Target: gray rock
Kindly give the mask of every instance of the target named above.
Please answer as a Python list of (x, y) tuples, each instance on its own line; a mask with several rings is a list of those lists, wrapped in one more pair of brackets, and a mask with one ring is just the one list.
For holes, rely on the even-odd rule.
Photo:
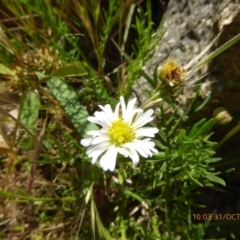
[[(226, 0), (221, 1), (217, 0), (212, 1), (204, 0), (197, 1), (193, 0), (170, 0), (165, 16), (164, 26), (167, 30), (167, 32), (157, 47), (153, 57), (144, 68), (151, 75), (156, 65), (161, 65), (169, 58), (173, 58), (181, 67), (188, 63), (204, 50), (217, 35), (222, 31), (222, 33), (216, 44), (206, 54), (214, 50), (236, 35), (240, 32), (240, 4), (235, 1)], [(202, 99), (212, 91), (212, 88), (220, 90), (219, 83), (231, 79), (240, 79), (240, 42), (213, 60), (213, 62), (203, 68), (201, 73), (208, 73), (202, 88)], [(187, 89), (184, 96), (180, 96), (179, 101), (180, 105), (186, 104), (188, 98), (192, 98), (192, 94)], [(144, 91), (151, 88), (144, 78), (140, 78), (137, 84), (143, 86)], [(221, 101), (225, 102), (225, 99), (218, 100), (214, 95), (211, 101), (218, 104), (213, 104), (213, 108), (221, 105)], [(136, 85), (135, 90), (144, 102), (147, 98)], [(208, 82), (216, 82), (212, 85), (209, 85)]]

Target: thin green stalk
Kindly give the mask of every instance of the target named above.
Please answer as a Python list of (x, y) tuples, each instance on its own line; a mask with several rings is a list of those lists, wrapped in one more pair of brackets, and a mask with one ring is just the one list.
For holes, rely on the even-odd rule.
[(165, 152), (166, 154), (166, 183), (165, 200), (165, 215), (167, 230), (169, 238), (169, 240), (173, 239), (172, 238), (171, 231), (171, 215), (169, 213), (169, 199), (170, 201), (169, 194), (169, 190), (170, 186), (169, 179), (169, 148), (166, 148)]
[(158, 223), (157, 218), (154, 214), (154, 212), (152, 212), (151, 220), (152, 224), (153, 232), (156, 240), (157, 239), (161, 239), (161, 235), (159, 231), (159, 227)]
[(119, 165), (118, 177), (119, 183), (121, 187), (121, 190), (123, 190), (122, 185), (123, 187), (124, 179), (124, 163), (120, 162)]
[(240, 122), (237, 126), (232, 129), (229, 133), (225, 135), (223, 139), (217, 144), (214, 150), (216, 150), (221, 146), (230, 138), (237, 133), (240, 129)]
[(122, 240), (126, 240), (127, 239), (126, 232), (127, 227), (122, 216), (124, 216), (124, 207), (125, 203), (124, 190), (124, 182), (125, 178), (124, 171), (124, 163), (120, 163), (119, 166), (119, 170), (118, 177), (120, 186), (120, 190), (123, 197), (123, 199), (122, 203), (120, 207), (119, 213), (120, 221), (120, 226), (121, 238)]
[(123, 218), (121, 218), (120, 227), (121, 236), (121, 240), (127, 240), (126, 231), (127, 226), (126, 226)]
[[(170, 162), (169, 164), (171, 148), (170, 139), (168, 134), (166, 134), (166, 141), (165, 156), (166, 162), (165, 160), (166, 166), (166, 171), (165, 178), (166, 182), (165, 193), (165, 219), (168, 236), (168, 239), (171, 240), (172, 238), (172, 234), (171, 227), (172, 221), (171, 214), (169, 214), (170, 210), (169, 204), (171, 200), (171, 198), (169, 194), (170, 188), (170, 173), (169, 175), (170, 169)], [(162, 119), (162, 125), (167, 128), (167, 124), (166, 119), (164, 116)], [(162, 108), (161, 110), (164, 112)]]

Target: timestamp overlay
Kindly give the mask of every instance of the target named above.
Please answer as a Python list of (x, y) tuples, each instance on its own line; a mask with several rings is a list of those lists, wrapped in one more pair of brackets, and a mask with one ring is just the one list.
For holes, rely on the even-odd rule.
[(196, 213), (197, 214), (192, 214), (193, 220), (203, 221), (212, 220), (236, 220), (234, 221), (240, 220), (240, 213), (226, 214), (206, 214), (208, 213), (204, 214)]

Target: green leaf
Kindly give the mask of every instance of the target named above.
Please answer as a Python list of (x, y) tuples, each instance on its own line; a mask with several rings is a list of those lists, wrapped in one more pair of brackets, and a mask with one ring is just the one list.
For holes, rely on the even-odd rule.
[(81, 66), (79, 65), (82, 63), (74, 63), (58, 68), (53, 74), (52, 72), (51, 77), (71, 77), (82, 76), (87, 75), (87, 73), (85, 69)]
[(203, 187), (203, 185), (196, 179), (188, 172), (187, 173), (189, 177), (193, 182), (201, 187)]
[(214, 51), (209, 54), (209, 55), (199, 62), (197, 66), (196, 65), (196, 69), (200, 69), (203, 65), (209, 62), (220, 54), (227, 49), (240, 40), (240, 34), (237, 34), (236, 36), (232, 38), (227, 42), (225, 43)]
[(164, 172), (165, 171), (167, 166), (166, 163), (167, 162), (164, 162), (161, 167), (159, 171), (162, 172)]
[(206, 172), (206, 178), (213, 182), (220, 184), (224, 186), (225, 186), (225, 181), (222, 179), (208, 172)]
[[(208, 139), (214, 134), (212, 133), (209, 134), (205, 136), (204, 136), (203, 140), (207, 143), (209, 143)], [(214, 143), (213, 142), (213, 144), (214, 144)]]
[(190, 149), (194, 148), (193, 147), (193, 145), (191, 144), (184, 144), (180, 146), (178, 150), (178, 152), (179, 156), (183, 158), (183, 159), (186, 158), (186, 154), (189, 153)]
[(0, 74), (6, 74), (14, 76), (12, 75), (14, 75), (14, 71), (13, 71), (4, 65), (0, 63)]
[(37, 129), (37, 122), (39, 113), (40, 103), (39, 97), (36, 93), (31, 90), (26, 90), (22, 95), (21, 100), (20, 117), (19, 119), (22, 124), (33, 134), (35, 134)]
[(24, 197), (22, 198), (26, 197), (24, 198), (28, 197), (31, 198), (31, 196), (22, 189), (18, 188), (16, 188), (16, 190), (19, 196)]
[(110, 235), (108, 231), (104, 226), (102, 222), (98, 213), (97, 207), (96, 206), (94, 200), (92, 200), (92, 204), (91, 208), (92, 208), (95, 214), (94, 219), (96, 219), (96, 223), (100, 237), (101, 237), (101, 239), (103, 238), (107, 240), (111, 240), (113, 239)]
[[(179, 126), (182, 122), (183, 121), (183, 117), (182, 116), (177, 119), (173, 116), (174, 117), (169, 117), (171, 118), (167, 121), (167, 125), (173, 125), (171, 127), (171, 128), (168, 134), (169, 137), (173, 135), (175, 136), (175, 135), (179, 128)], [(172, 120), (174, 124), (172, 124), (174, 125), (170, 124), (170, 121)], [(186, 139), (187, 139), (186, 135), (185, 138)]]
[(192, 138), (197, 132), (205, 122), (206, 121), (205, 117), (204, 119), (202, 119), (197, 123), (193, 126), (188, 136), (190, 138)]
[(162, 129), (159, 129), (158, 135), (159, 135), (163, 143), (166, 143), (167, 141), (167, 139), (165, 133)]
[(194, 139), (197, 138), (203, 134), (206, 133), (211, 130), (213, 126), (215, 121), (214, 119), (211, 119), (205, 123), (193, 136)]
[(212, 94), (209, 94), (204, 100), (195, 110), (195, 112), (197, 112), (201, 110), (209, 101), (212, 96)]
[(79, 102), (77, 95), (73, 88), (67, 84), (61, 79), (57, 78), (53, 78), (46, 80), (47, 85), (50, 91), (55, 97), (62, 105), (66, 112), (69, 116), (72, 122), (76, 128), (82, 135), (84, 137), (88, 137), (87, 132), (91, 130), (97, 130), (98, 128), (95, 124), (88, 121), (89, 114), (88, 113), (85, 109)]
[(211, 158), (205, 161), (208, 163), (213, 163), (223, 160), (220, 158)]
[(13, 193), (1, 190), (0, 191), (0, 196), (5, 197), (15, 197), (17, 196)]
[(124, 47), (128, 37), (129, 32), (132, 19), (134, 11), (134, 10), (136, 6), (133, 2), (130, 6), (130, 8), (128, 12), (128, 16), (127, 16), (125, 29), (123, 37), (123, 49), (124, 51)]
[(47, 76), (41, 72), (36, 71), (35, 73), (39, 80), (43, 80), (47, 78)]
[(185, 129), (181, 129), (179, 132), (178, 136), (177, 137), (177, 141), (179, 144), (183, 144), (184, 139), (185, 141), (186, 135), (186, 130)]
[(95, 207), (94, 207), (95, 205), (93, 197), (91, 197), (91, 220), (92, 230), (94, 238), (95, 240), (96, 236), (95, 223), (96, 222)]
[(146, 202), (146, 200), (141, 197), (141, 196), (137, 194), (132, 192), (133, 191), (127, 190), (124, 191), (124, 192), (126, 195), (131, 197), (139, 201), (140, 202)]
[(125, 52), (123, 51), (121, 47), (119, 47), (119, 46), (112, 38), (112, 40), (114, 44), (120, 52), (122, 56), (124, 56), (128, 62), (131, 62), (132, 60), (130, 56)]
[(139, 69), (140, 76), (144, 77), (153, 88), (156, 88), (156, 82), (145, 72), (141, 69)]

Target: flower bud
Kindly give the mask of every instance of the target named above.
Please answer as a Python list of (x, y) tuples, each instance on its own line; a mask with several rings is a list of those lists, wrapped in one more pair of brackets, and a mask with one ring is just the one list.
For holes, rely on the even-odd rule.
[(215, 124), (220, 125), (225, 125), (229, 123), (232, 119), (232, 117), (226, 109), (222, 107), (218, 107), (220, 108), (215, 109), (213, 113), (213, 116), (215, 120)]

